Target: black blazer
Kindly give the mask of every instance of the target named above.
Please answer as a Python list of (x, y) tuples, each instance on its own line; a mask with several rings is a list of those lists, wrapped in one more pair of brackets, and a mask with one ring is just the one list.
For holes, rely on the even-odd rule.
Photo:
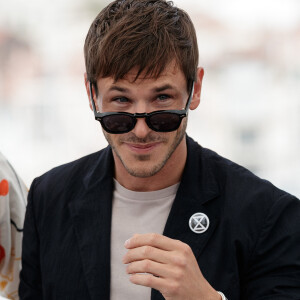
[[(298, 199), (278, 189), (268, 182), (260, 179), (245, 169), (200, 146), (191, 139), (187, 138), (188, 153), (186, 165), (178, 191), (164, 230), (164, 235), (184, 242), (190, 245), (205, 277), (215, 289), (223, 292), (229, 300), (245, 299), (254, 300), (262, 299), (283, 300), (300, 299), (300, 203)], [(110, 231), (113, 187), (113, 160), (111, 148), (107, 147), (103, 150), (52, 170), (33, 181), (29, 195), (24, 231), (21, 279), (19, 291), (21, 299), (73, 299), (109, 299), (110, 289)], [(210, 225), (206, 233), (198, 234), (191, 231), (188, 224), (190, 217), (197, 212), (203, 212), (209, 217)], [(151, 300), (164, 299), (158, 291), (152, 290)]]

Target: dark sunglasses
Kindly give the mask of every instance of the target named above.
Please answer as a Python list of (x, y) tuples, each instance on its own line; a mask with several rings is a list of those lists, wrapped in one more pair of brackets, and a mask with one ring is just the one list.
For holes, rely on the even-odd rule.
[(101, 124), (103, 129), (109, 133), (114, 134), (121, 134), (130, 132), (135, 126), (137, 122), (137, 118), (145, 118), (146, 123), (151, 130), (158, 132), (170, 132), (178, 129), (180, 125), (183, 118), (187, 116), (189, 107), (192, 99), (194, 87), (194, 81), (192, 84), (191, 90), (189, 95), (185, 109), (181, 110), (163, 110), (155, 111), (148, 113), (135, 113), (133, 114), (125, 112), (108, 112), (100, 113), (96, 111), (96, 108), (92, 94), (92, 84), (93, 83), (89, 82), (90, 96), (95, 117)]

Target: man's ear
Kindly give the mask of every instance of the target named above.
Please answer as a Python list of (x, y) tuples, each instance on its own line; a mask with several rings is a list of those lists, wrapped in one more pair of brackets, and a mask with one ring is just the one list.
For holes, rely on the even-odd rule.
[[(87, 95), (88, 96), (90, 109), (93, 110), (92, 103), (91, 104), (92, 99), (90, 99), (90, 86), (89, 82), (90, 83), (87, 78), (87, 74), (85, 71), (84, 75), (84, 79)], [(95, 95), (94, 90), (92, 87), (92, 92), (93, 98), (95, 101)]]
[(198, 67), (197, 70), (197, 80), (194, 84), (194, 91), (192, 99), (190, 106), (190, 109), (193, 110), (197, 108), (199, 106), (200, 102), (202, 85), (202, 82), (204, 74), (204, 69), (200, 67)]

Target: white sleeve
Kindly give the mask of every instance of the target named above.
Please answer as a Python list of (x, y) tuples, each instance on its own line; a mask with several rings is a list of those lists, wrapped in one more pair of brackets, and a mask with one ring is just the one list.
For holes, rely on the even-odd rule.
[(12, 167), (2, 154), (0, 152), (0, 299), (19, 299), (18, 293), (19, 279), (19, 274), (21, 267), (21, 254), (23, 227), (28, 191), (24, 184)]

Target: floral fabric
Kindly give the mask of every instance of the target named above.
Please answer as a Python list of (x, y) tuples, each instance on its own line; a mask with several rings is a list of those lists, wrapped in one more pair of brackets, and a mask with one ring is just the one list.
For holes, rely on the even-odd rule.
[(0, 151), (0, 299), (19, 299), (18, 292), (19, 278), (19, 274), (21, 267), (21, 257), (22, 235), (26, 204), (27, 195), (28, 191), (24, 184), (15, 171)]

